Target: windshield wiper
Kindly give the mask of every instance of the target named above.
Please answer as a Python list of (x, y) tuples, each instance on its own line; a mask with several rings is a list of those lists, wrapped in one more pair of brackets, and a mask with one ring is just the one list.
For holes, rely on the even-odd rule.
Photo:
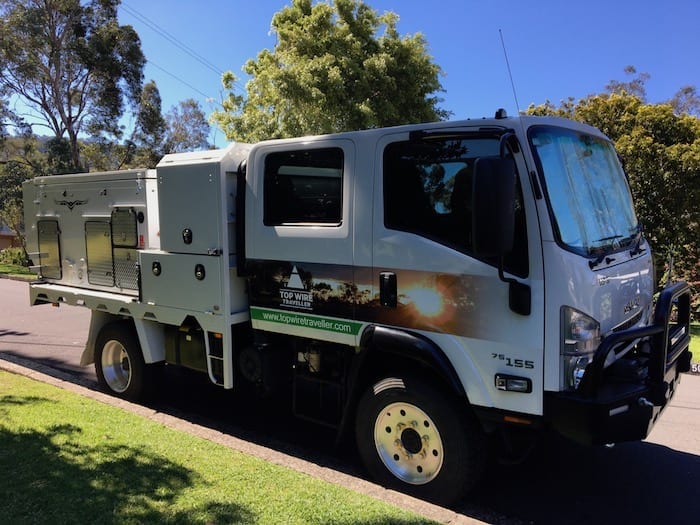
[[(603, 249), (601, 253), (593, 259), (589, 260), (589, 266), (592, 270), (599, 265), (605, 260), (606, 264), (610, 264), (616, 260), (612, 257), (609, 257), (607, 252)], [(612, 235), (612, 236), (601, 238), (594, 242), (597, 242), (615, 241), (623, 236), (621, 235)], [(613, 243), (613, 247), (616, 245)]]
[(619, 235), (614, 235), (606, 237), (601, 238), (595, 241), (596, 242), (602, 242), (609, 241), (621, 238), (624, 236), (617, 234)]
[(607, 254), (606, 253), (602, 253), (594, 259), (589, 260), (588, 264), (591, 269), (593, 269), (599, 265), (604, 259), (607, 265), (615, 261), (615, 258), (607, 256)]
[(635, 256), (644, 252), (647, 249), (641, 247), (642, 242), (644, 239), (643, 233), (643, 229), (641, 225), (639, 225), (632, 249), (630, 251), (630, 256)]

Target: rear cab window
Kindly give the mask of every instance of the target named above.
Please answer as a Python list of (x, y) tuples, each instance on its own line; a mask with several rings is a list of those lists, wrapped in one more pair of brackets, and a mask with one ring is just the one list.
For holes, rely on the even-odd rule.
[(300, 225), (308, 224), (313, 225), (339, 226), (342, 222), (343, 180), (343, 165), (344, 161), (343, 150), (339, 148), (322, 148), (324, 149), (299, 150), (271, 153), (266, 157), (264, 175), (264, 225), (269, 226)]

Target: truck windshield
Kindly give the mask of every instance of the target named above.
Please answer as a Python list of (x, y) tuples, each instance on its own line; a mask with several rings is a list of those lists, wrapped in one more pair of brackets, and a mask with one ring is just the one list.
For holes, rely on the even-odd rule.
[(535, 127), (530, 129), (530, 140), (537, 160), (543, 174), (550, 206), (558, 239), (567, 249), (585, 256), (595, 256), (628, 246), (635, 240), (640, 231), (626, 178), (612, 144), (604, 139), (573, 130), (553, 127)]

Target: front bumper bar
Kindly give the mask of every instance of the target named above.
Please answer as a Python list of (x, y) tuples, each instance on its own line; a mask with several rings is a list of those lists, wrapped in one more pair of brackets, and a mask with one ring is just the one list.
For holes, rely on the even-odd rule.
[[(682, 373), (690, 370), (691, 354), (688, 349), (690, 340), (690, 288), (684, 281), (672, 285), (663, 290), (657, 301), (653, 323), (649, 326), (616, 332), (605, 337), (588, 366), (578, 388), (572, 392), (550, 392), (545, 395), (545, 417), (558, 432), (580, 443), (593, 445), (640, 440), (646, 438), (659, 416), (674, 394)], [(624, 380), (612, 376), (605, 367), (606, 359), (611, 352), (636, 341), (637, 345), (635, 365), (635, 373), (627, 376)]]

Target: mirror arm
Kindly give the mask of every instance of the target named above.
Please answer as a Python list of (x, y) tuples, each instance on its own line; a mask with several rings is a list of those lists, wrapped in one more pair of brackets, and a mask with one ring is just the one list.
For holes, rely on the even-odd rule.
[(515, 279), (511, 278), (505, 276), (504, 269), (504, 258), (502, 255), (500, 258), (499, 256), (498, 269), (498, 276), (501, 281), (508, 284), (516, 282), (516, 283), (519, 282)]
[[(506, 158), (506, 149), (510, 148), (512, 153), (516, 153), (520, 150), (517, 146), (514, 148), (508, 144), (509, 140), (516, 137), (515, 133), (512, 131), (507, 131), (500, 137), (499, 146), (499, 153), (501, 158), (504, 159)], [(517, 145), (517, 140), (515, 142)]]
[(513, 278), (506, 277), (504, 273), (504, 257), (500, 257), (498, 265), (498, 275), (500, 280), (505, 283), (509, 284), (509, 306), (512, 311), (523, 316), (528, 316), (531, 312), (531, 289), (528, 285)]

